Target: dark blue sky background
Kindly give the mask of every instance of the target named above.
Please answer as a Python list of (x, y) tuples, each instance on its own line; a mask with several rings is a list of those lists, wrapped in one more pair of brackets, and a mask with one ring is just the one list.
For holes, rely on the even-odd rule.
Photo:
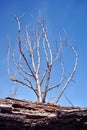
[[(12, 16), (13, 14), (20, 15), (25, 14), (24, 18), (21, 21), (23, 29), (27, 23), (32, 23), (32, 19), (29, 14), (32, 13), (36, 18), (38, 15), (40, 10), (43, 17), (48, 28), (48, 32), (50, 37), (51, 38), (49, 39), (54, 41), (58, 39), (58, 32), (62, 30), (64, 28), (67, 32), (68, 36), (68, 40), (72, 42), (72, 43), (76, 48), (78, 53), (79, 59), (78, 67), (75, 76), (74, 75), (75, 83), (70, 84), (65, 92), (67, 96), (72, 102), (74, 104), (77, 106), (81, 106), (82, 107), (87, 106), (87, 56), (87, 1), (85, 0), (0, 0), (0, 98), (3, 98), (10, 95), (10, 89), (11, 91), (14, 87), (13, 83), (8, 79), (7, 70), (7, 66), (6, 59), (8, 43), (7, 37), (10, 36), (11, 41), (11, 45), (14, 45), (16, 40), (17, 32), (17, 25), (15, 21)], [(27, 88), (19, 86), (17, 96), (18, 98), (35, 99), (35, 97)], [(64, 97), (62, 97), (59, 103), (62, 105), (70, 105)], [(68, 63), (72, 62), (72, 58), (73, 59), (70, 54), (68, 61), (67, 59), (66, 62), (66, 67), (71, 68), (70, 64)], [(52, 41), (51, 44), (53, 45)], [(66, 55), (68, 54), (69, 56), (68, 52)]]

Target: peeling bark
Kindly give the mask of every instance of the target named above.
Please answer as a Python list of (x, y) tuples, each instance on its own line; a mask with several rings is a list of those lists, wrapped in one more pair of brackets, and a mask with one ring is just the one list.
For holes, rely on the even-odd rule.
[(7, 99), (0, 99), (0, 130), (87, 130), (87, 108), (71, 107), (67, 107), (59, 106), (55, 104), (46, 104), (34, 102), (22, 100), (9, 98), (5, 98)]

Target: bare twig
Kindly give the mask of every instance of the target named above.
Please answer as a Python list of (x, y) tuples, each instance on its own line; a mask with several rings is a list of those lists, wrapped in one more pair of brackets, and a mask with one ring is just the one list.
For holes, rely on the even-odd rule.
[(20, 28), (20, 17), (15, 16), (15, 18), (18, 24), (18, 41), (20, 53), (22, 56), (26, 64), (34, 77), (35, 77), (33, 72), (28, 62), (26, 57), (25, 56), (25, 55), (22, 50), (21, 43)]
[(66, 93), (63, 93), (63, 94), (66, 99), (70, 104), (73, 108), (74, 106), (72, 102), (71, 102), (69, 98), (64, 94)]
[(62, 60), (60, 60), (61, 67), (62, 69), (62, 73), (60, 81), (56, 84), (48, 88), (48, 92), (49, 91), (60, 86), (63, 82), (64, 80), (64, 66)]
[(68, 42), (65, 43), (65, 44), (70, 47), (75, 55), (76, 59), (75, 57), (75, 62), (73, 70), (68, 78), (66, 82), (59, 95), (57, 98), (56, 102), (57, 104), (59, 100), (65, 90), (72, 79), (76, 71), (77, 66), (78, 62), (78, 55), (75, 49), (72, 45), (73, 44), (71, 44)]
[(52, 51), (50, 45), (47, 35), (47, 33), (43, 23), (41, 19), (40, 18), (39, 23), (40, 25), (43, 33), (44, 39), (48, 47), (50, 55), (50, 63), (52, 63), (53, 59)]

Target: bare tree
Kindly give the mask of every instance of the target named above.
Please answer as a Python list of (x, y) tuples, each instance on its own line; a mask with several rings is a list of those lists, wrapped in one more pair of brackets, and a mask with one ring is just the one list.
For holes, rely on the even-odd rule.
[[(26, 32), (24, 39), (25, 40), (22, 40), (21, 29), (20, 17), (16, 16), (13, 17), (16, 19), (18, 27), (18, 36), (17, 40), (18, 44), (18, 48), (15, 48), (13, 51), (12, 55), (12, 59), (16, 68), (17, 72), (17, 76), (13, 71), (13, 73), (11, 72), (10, 63), (10, 47), (8, 47), (7, 64), (8, 62), (8, 74), (10, 79), (14, 82), (16, 82), (33, 90), (37, 97), (39, 103), (40, 102), (45, 102), (46, 98), (48, 92), (56, 88), (57, 88), (65, 82), (65, 83), (60, 93), (56, 99), (56, 103), (58, 102), (64, 91), (67, 87), (69, 83), (72, 79), (76, 71), (77, 66), (78, 62), (78, 56), (76, 51), (72, 44), (67, 41), (63, 40), (59, 33), (59, 39), (60, 43), (59, 48), (57, 44), (56, 49), (56, 55), (54, 56), (52, 48), (50, 43), (48, 37), (47, 31), (43, 21), (40, 17), (37, 23), (39, 27), (36, 27), (33, 32), (33, 34), (32, 35), (29, 27), (30, 26), (26, 26), (25, 32)], [(73, 70), (67, 79), (64, 78), (64, 65), (62, 61), (62, 56), (63, 46), (65, 46), (65, 45), (71, 48), (73, 53), (75, 54), (75, 61)], [(59, 63), (62, 71), (60, 80), (56, 83), (52, 85), (50, 85), (50, 81), (52, 73), (52, 69), (53, 67), (58, 61)], [(56, 80), (58, 80), (57, 78), (56, 76)], [(18, 76), (19, 74), (19, 78)]]

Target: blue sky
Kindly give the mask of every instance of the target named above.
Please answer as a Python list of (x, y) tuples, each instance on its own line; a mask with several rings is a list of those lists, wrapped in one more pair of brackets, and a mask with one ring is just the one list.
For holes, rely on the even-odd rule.
[[(16, 40), (17, 30), (17, 26), (15, 21), (12, 16), (13, 14), (20, 15), (25, 14), (24, 18), (21, 20), (23, 28), (27, 23), (32, 23), (32, 19), (29, 14), (31, 13), (35, 16), (37, 17), (39, 13), (39, 9), (41, 12), (43, 17), (48, 28), (48, 32), (50, 37), (50, 39), (54, 41), (58, 39), (58, 32), (60, 32), (63, 28), (67, 31), (68, 39), (74, 45), (77, 50), (79, 58), (78, 67), (76, 73), (74, 77), (75, 81), (75, 83), (70, 83), (66, 91), (65, 92), (67, 96), (75, 106), (87, 107), (87, 62), (86, 58), (87, 54), (87, 1), (85, 0), (0, 0), (0, 98), (4, 98), (10, 95), (10, 91), (14, 88), (14, 84), (8, 79), (7, 68), (6, 58), (7, 52), (8, 42), (7, 38), (9, 34), (11, 41), (11, 45), (15, 46)], [(24, 99), (25, 98), (29, 100), (34, 100), (35, 98), (34, 94), (26, 88), (21, 86), (18, 87), (17, 97), (20, 98)], [(59, 103), (59, 104), (64, 105), (70, 105), (64, 97), (62, 97)], [(70, 54), (68, 61), (67, 59), (66, 62), (66, 67), (69, 68), (70, 66), (69, 62), (72, 62), (72, 58)]]

